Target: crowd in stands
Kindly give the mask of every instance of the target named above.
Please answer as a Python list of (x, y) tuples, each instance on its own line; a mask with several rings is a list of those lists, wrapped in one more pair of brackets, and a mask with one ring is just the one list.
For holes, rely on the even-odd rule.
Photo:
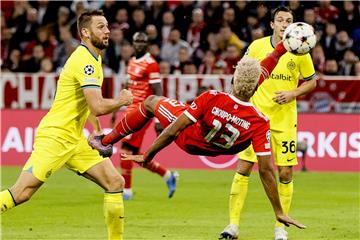
[(143, 31), (149, 35), (149, 52), (159, 61), (161, 74), (230, 74), (234, 71), (233, 67), (245, 52), (247, 47), (252, 41), (272, 33), (270, 26), (271, 10), (282, 4), (289, 7), (295, 14), (295, 21), (303, 21), (315, 27), (318, 43), (311, 53), (317, 72), (328, 75), (360, 75), (360, 17), (359, 13), (360, 5), (358, 1), (302, 1), (296, 0), (276, 2), (240, 1), (116, 1), (110, 0), (98, 1), (56, 1), (40, 0), (36, 1), (1, 1), (1, 71), (24, 72), (59, 72), (69, 56), (80, 43), (76, 25), (77, 16), (87, 8), (103, 9), (111, 30), (109, 47), (103, 53), (104, 70), (121, 75), (125, 73), (127, 64), (133, 53), (131, 42), (133, 33)]

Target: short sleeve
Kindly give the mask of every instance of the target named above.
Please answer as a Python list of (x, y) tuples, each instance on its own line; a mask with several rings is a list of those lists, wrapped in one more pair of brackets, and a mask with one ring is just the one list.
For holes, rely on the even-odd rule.
[(264, 121), (255, 131), (252, 141), (253, 148), (257, 156), (271, 155), (271, 143), (270, 145), (271, 133), (270, 128), (269, 121)]
[(93, 63), (89, 62), (87, 63), (82, 60), (82, 63), (76, 63), (76, 66), (73, 73), (76, 79), (80, 84), (81, 88), (94, 87), (101, 87), (101, 84), (99, 74), (100, 76), (99, 70)]
[(316, 75), (312, 59), (311, 58), (310, 54), (305, 54), (307, 55), (302, 56), (300, 67), (300, 73), (303, 78), (305, 81), (313, 79)]
[(158, 63), (155, 60), (153, 63), (149, 64), (148, 68), (149, 82), (150, 84), (159, 83), (161, 82), (160, 73), (160, 71)]
[(190, 106), (184, 113), (184, 114), (194, 122), (195, 122), (202, 117), (206, 108), (206, 103), (209, 97), (209, 92), (205, 92), (199, 96), (192, 102)]

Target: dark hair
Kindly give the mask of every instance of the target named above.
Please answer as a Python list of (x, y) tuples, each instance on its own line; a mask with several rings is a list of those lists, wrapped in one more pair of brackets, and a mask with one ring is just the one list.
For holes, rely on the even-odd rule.
[(292, 10), (291, 11), (288, 7), (282, 6), (280, 6), (276, 8), (272, 11), (271, 16), (271, 21), (274, 22), (274, 19), (278, 12), (283, 11), (281, 12), (286, 12), (290, 13), (293, 17), (294, 19), (295, 17), (295, 16)]
[(92, 9), (91, 10), (87, 10), (85, 11), (78, 17), (77, 22), (77, 26), (80, 37), (82, 37), (81, 29), (84, 28), (88, 28), (91, 22), (93, 16), (104, 16), (104, 14), (102, 10), (98, 10)]

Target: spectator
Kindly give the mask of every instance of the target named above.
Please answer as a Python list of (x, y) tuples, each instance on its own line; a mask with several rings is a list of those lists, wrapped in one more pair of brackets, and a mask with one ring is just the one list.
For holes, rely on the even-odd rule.
[(115, 17), (117, 13), (118, 5), (115, 0), (106, 0), (105, 2), (104, 0), (102, 7), (101, 5), (101, 9), (104, 13), (104, 14), (109, 22), (113, 22), (115, 21)]
[(180, 31), (177, 29), (172, 29), (169, 36), (169, 41), (161, 46), (161, 53), (160, 55), (162, 60), (168, 61), (173, 66), (175, 66), (178, 60), (178, 55), (180, 48), (186, 48), (188, 52), (189, 56), (190, 55), (192, 54), (192, 50), (189, 44), (185, 41), (181, 39), (180, 38)]
[(325, 59), (326, 61), (325, 54), (323, 48), (321, 44), (317, 44), (314, 48), (311, 53), (315, 70), (321, 73), (325, 72), (324, 71), (325, 65)]
[(345, 51), (344, 58), (339, 63), (339, 74), (342, 75), (348, 76), (351, 75), (355, 75), (355, 63), (359, 61), (359, 57), (355, 55), (355, 53), (351, 50), (349, 49)]
[(134, 10), (132, 13), (132, 22), (130, 25), (129, 33), (131, 37), (132, 36), (137, 32), (145, 32), (146, 27), (145, 20), (145, 13), (143, 9), (139, 7), (139, 8), (134, 9)]
[(72, 35), (69, 26), (63, 26), (61, 27), (60, 28), (60, 38), (61, 44), (57, 45), (54, 51), (54, 65), (57, 73), (58, 72), (59, 72), (64, 65), (66, 61), (68, 58), (78, 45), (79, 43)]
[(114, 73), (118, 73), (120, 65), (121, 55), (121, 48), (124, 43), (125, 42), (123, 33), (119, 26), (117, 24), (117, 27), (113, 28), (110, 33), (110, 35), (109, 44), (104, 53), (104, 61), (107, 65)]
[(263, 38), (265, 36), (264, 29), (261, 27), (257, 27), (259, 28), (252, 29), (251, 32), (251, 37), (252, 41), (256, 40), (257, 39)]
[(50, 58), (46, 57), (47, 58), (42, 59), (40, 63), (40, 72), (43, 73), (52, 73), (53, 71), (53, 63)]
[(201, 74), (212, 74), (214, 69), (216, 59), (214, 54), (211, 50), (207, 50), (209, 51), (206, 51), (205, 56), (204, 56), (202, 64), (199, 66), (198, 73)]
[(321, 39), (320, 42), (324, 49), (326, 58), (335, 58), (335, 54), (336, 34), (337, 31), (336, 26), (334, 23), (326, 23), (325, 28), (325, 33)]
[(120, 55), (121, 53), (121, 59), (119, 65), (119, 69), (118, 73), (121, 75), (126, 75), (126, 71), (127, 69), (128, 63), (132, 56), (134, 51), (133, 48), (130, 43), (127, 42), (122, 45)]
[(228, 8), (224, 9), (223, 15), (222, 19), (223, 19), (222, 25), (224, 25), (229, 26), (234, 33), (238, 36), (241, 36), (241, 28), (239, 24), (236, 20), (235, 13), (235, 9), (230, 7), (231, 8)]
[(163, 23), (161, 27), (161, 40), (163, 44), (167, 42), (172, 28), (174, 27), (174, 16), (171, 11), (168, 11), (164, 13), (163, 18)]
[(55, 23), (53, 27), (53, 31), (54, 35), (58, 41), (61, 41), (60, 36), (60, 28), (65, 26), (68, 25), (71, 19), (70, 18), (70, 11), (67, 7), (61, 6), (58, 10), (56, 23)]
[(48, 0), (40, 0), (38, 1), (30, 1), (30, 3), (33, 7), (37, 9), (38, 14), (37, 15), (37, 21), (40, 26), (44, 26), (53, 23), (55, 20), (56, 22), (57, 10), (58, 12), (56, 4), (49, 4), (50, 1)]
[(191, 23), (192, 19), (191, 15), (193, 11), (194, 7), (193, 1), (181, 1), (180, 5), (177, 6), (173, 11), (175, 19), (174, 26), (180, 31), (182, 39), (186, 39), (187, 32)]
[(353, 41), (349, 36), (346, 31), (340, 31), (337, 35), (336, 37), (337, 41), (336, 40), (335, 47), (336, 55), (335, 55), (337, 60), (341, 60), (343, 58), (345, 51), (353, 46)]
[(154, 44), (149, 44), (148, 49), (149, 53), (154, 57), (157, 62), (160, 62), (161, 60), (160, 53), (160, 49), (159, 45), (152, 43)]
[(226, 50), (227, 46), (229, 45), (233, 45), (241, 52), (245, 47), (246, 43), (242, 41), (237, 37), (235, 33), (232, 32), (230, 27), (228, 26), (223, 26), (222, 28), (221, 26), (218, 36), (218, 43), (219, 47), (222, 51)]
[(171, 66), (169, 62), (165, 61), (161, 61), (159, 64), (160, 72), (161, 75), (166, 76), (171, 74)]
[(200, 45), (201, 39), (202, 38), (201, 34), (204, 29), (206, 24), (205, 24), (204, 20), (203, 11), (199, 8), (197, 8), (193, 10), (192, 15), (192, 22), (187, 32), (187, 41), (193, 49), (197, 49)]
[(10, 55), (8, 59), (7, 58), (3, 65), (2, 63), (2, 69), (6, 69), (12, 72), (18, 72), (20, 71), (19, 66), (21, 59), (21, 53), (19, 49), (13, 49), (10, 53)]
[(338, 65), (336, 60), (334, 59), (328, 59), (327, 61), (326, 59), (325, 66), (324, 74), (327, 75), (339, 75), (338, 72)]
[[(312, 26), (314, 27), (315, 31), (323, 31), (323, 24), (317, 21), (317, 17), (314, 9), (308, 8), (304, 10), (303, 18), (305, 23), (307, 23)], [(301, 17), (300, 19), (302, 19)]]
[(33, 48), (33, 53), (31, 58), (27, 60), (24, 60), (20, 62), (20, 71), (23, 72), (29, 72), (34, 73), (39, 71), (41, 66), (41, 60), (45, 57), (45, 53), (42, 45), (38, 44), (40, 45), (35, 45)]
[(215, 64), (213, 72), (213, 74), (219, 74), (217, 75), (226, 74), (227, 67), (226, 62), (220, 59), (221, 60), (218, 60)]
[(341, 11), (339, 16), (338, 23), (339, 30), (344, 30), (349, 34), (347, 35), (352, 35), (352, 31), (357, 28), (360, 28), (360, 19), (359, 8), (355, 6), (353, 1), (344, 1), (343, 4), (343, 11)]
[(304, 8), (301, 4), (299, 0), (289, 0), (288, 2), (289, 8), (294, 14), (295, 19), (302, 19), (304, 15)]
[(155, 25), (157, 29), (160, 29), (162, 25), (162, 19), (165, 12), (169, 10), (168, 9), (164, 1), (151, 1), (151, 5), (149, 10), (147, 11), (146, 12), (147, 16), (151, 21), (151, 23)]
[[(257, 20), (258, 18), (259, 23), (259, 27), (262, 27), (263, 29), (267, 29), (266, 27), (270, 25), (270, 18), (271, 20), (270, 12), (268, 8), (263, 2), (259, 2), (256, 8)], [(272, 33), (273, 32), (269, 29), (266, 33), (266, 35), (271, 35)], [(252, 40), (254, 40), (253, 38)]]
[(231, 44), (227, 46), (225, 54), (223, 56), (224, 61), (226, 62), (227, 68), (225, 72), (225, 73), (232, 74), (233, 74), (236, 66), (241, 57), (238, 49), (235, 45), (231, 45)]
[(154, 44), (161, 45), (161, 41), (159, 36), (158, 33), (156, 26), (152, 24), (150, 24), (146, 26), (146, 33), (148, 37), (148, 41), (150, 44)]
[(222, 22), (222, 18), (224, 9), (222, 5), (222, 2), (217, 0), (213, 0), (215, 1), (210, 1), (206, 2), (204, 9), (204, 18), (207, 25), (212, 28), (212, 32), (218, 32), (218, 27)]
[(195, 74), (197, 73), (197, 69), (195, 65), (192, 61), (189, 61), (185, 63), (183, 71), (183, 74)]
[(189, 53), (187, 48), (183, 47), (182, 46), (179, 50), (178, 55), (178, 59), (172, 67), (173, 68), (172, 72), (175, 73), (184, 73), (184, 69), (185, 65), (186, 64), (191, 61)]
[(32, 54), (33, 47), (36, 45), (42, 45), (44, 52), (44, 56), (52, 59), (54, 54), (54, 50), (56, 46), (56, 42), (52, 36), (49, 26), (45, 26), (38, 29), (37, 30), (37, 38), (27, 43), (24, 50), (23, 59), (26, 60), (30, 58)]
[(129, 32), (130, 26), (128, 23), (128, 13), (126, 9), (125, 8), (121, 8), (119, 9), (118, 9), (116, 14), (115, 17), (115, 22), (111, 24), (113, 28), (118, 28), (123, 31), (124, 38), (128, 40), (129, 41), (131, 41), (131, 37), (132, 37)]
[(315, 8), (315, 12), (318, 17), (320, 22), (325, 23), (330, 22), (337, 19), (339, 15), (339, 9), (334, 6), (331, 4), (331, 0), (322, 0), (320, 1), (319, 2), (320, 6)]
[(17, 28), (17, 29), (10, 42), (12, 46), (9, 48), (11, 49), (15, 48), (24, 49), (26, 44), (30, 41), (35, 40), (36, 38), (36, 32), (39, 26), (37, 22), (37, 10), (34, 8), (30, 8), (26, 10), (26, 19), (25, 21), (21, 21)]

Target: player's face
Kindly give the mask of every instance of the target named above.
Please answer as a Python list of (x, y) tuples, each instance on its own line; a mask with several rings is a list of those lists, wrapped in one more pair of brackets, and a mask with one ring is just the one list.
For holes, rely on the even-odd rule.
[(145, 36), (141, 35), (137, 36), (133, 41), (133, 45), (135, 52), (135, 54), (142, 53), (146, 52), (147, 48), (147, 41)]
[(282, 11), (280, 11), (275, 15), (273, 23), (272, 21), (271, 24), (271, 28), (272, 28), (274, 32), (274, 36), (278, 38), (282, 39), (285, 30), (292, 22), (293, 24), (293, 17), (291, 13)]
[(91, 23), (90, 30), (90, 40), (93, 45), (97, 48), (101, 50), (106, 48), (108, 46), (109, 42), (109, 38), (110, 32), (108, 28), (108, 23), (105, 17), (101, 16), (94, 16)]

